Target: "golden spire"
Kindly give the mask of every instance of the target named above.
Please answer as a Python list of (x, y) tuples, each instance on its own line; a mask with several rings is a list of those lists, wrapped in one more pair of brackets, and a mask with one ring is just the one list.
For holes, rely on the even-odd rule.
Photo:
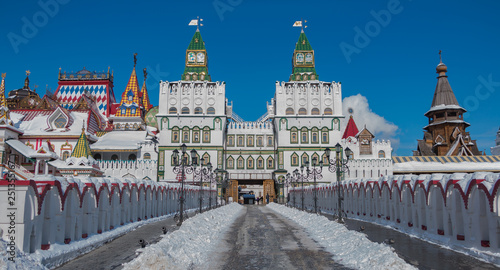
[(2, 73), (1, 75), (2, 79), (0, 86), (0, 107), (6, 107), (5, 96), (5, 81), (6, 73)]
[(31, 72), (28, 70), (26, 70), (26, 77), (24, 87), (25, 89), (29, 89), (29, 76)]

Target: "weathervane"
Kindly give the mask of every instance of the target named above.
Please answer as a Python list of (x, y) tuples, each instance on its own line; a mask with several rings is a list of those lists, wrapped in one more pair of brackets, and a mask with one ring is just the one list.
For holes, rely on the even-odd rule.
[(300, 21), (296, 21), (293, 25), (293, 27), (301, 27), (301, 32), (304, 32), (304, 28), (307, 28), (307, 25), (305, 25), (307, 22), (307, 20), (303, 20), (302, 17)]
[(439, 52), (440, 63), (442, 63), (442, 54), (441, 56), (442, 51), (440, 49)]
[(136, 67), (137, 57), (137, 53), (134, 53), (134, 69)]
[(204, 20), (199, 18), (201, 17), (197, 16), (197, 19), (194, 19), (190, 21), (189, 26), (193, 26), (196, 25), (197, 27), (197, 31), (199, 31), (199, 27), (204, 25), (200, 23)]
[(147, 72), (147, 68), (145, 68), (143, 69), (144, 77), (145, 82), (146, 81), (148, 73)]

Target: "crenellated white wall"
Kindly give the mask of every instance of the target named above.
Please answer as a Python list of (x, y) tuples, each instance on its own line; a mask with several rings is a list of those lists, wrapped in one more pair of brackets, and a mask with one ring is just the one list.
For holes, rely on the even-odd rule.
[(148, 160), (135, 160), (131, 161), (125, 160), (97, 160), (100, 170), (104, 172), (104, 175), (109, 177), (124, 178), (133, 178), (142, 180), (143, 179), (148, 178), (151, 180), (156, 181), (157, 175), (157, 159), (152, 159)]
[[(476, 173), (472, 174), (456, 173), (455, 174), (409, 175), (395, 175), (378, 178), (370, 178), (342, 181), (341, 188), (344, 198), (343, 213), (347, 217), (394, 227), (400, 230), (419, 235), (425, 239), (454, 247), (464, 247), (494, 253), (500, 252), (500, 193), (498, 189), (500, 185), (500, 173)], [(321, 211), (336, 214), (338, 210), (338, 183), (318, 186), (318, 206)], [(313, 209), (314, 205), (313, 186), (304, 188), (305, 204), (306, 209)], [(293, 205), (295, 195), (295, 207), (301, 208), (301, 197), (302, 191), (300, 187), (291, 189), (289, 203)]]
[[(64, 244), (117, 228), (127, 223), (131, 223), (150, 218), (177, 213), (179, 205), (178, 201), (180, 185), (132, 179), (116, 178), (67, 178), (47, 176), (45, 180), (16, 181), (15, 192), (15, 205), (7, 205), (8, 199), (0, 200), (1, 209), (10, 209), (15, 208), (15, 235), (15, 243), (22, 252), (32, 253), (39, 249), (49, 249), (51, 244), (57, 243)], [(199, 208), (199, 187), (185, 185), (185, 210)], [(11, 221), (5, 210), (0, 217), (0, 228), (3, 232), (3, 238), (7, 241), (8, 232)], [(204, 188), (203, 197), (203, 208), (208, 206), (210, 193), (213, 199), (211, 203), (215, 203), (216, 190)], [(0, 198), (7, 198), (9, 190), (8, 181), (0, 180)]]

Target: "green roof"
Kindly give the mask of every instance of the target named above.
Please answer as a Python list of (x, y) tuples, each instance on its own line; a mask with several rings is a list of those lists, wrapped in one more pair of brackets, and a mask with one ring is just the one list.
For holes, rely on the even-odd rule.
[(197, 30), (193, 36), (193, 37), (188, 47), (188, 50), (205, 50), (205, 46), (199, 30)]
[(85, 133), (85, 129), (82, 128), (82, 132), (73, 151), (71, 155), (71, 157), (74, 157), (78, 158), (83, 157), (88, 158), (86, 157), (91, 156), (91, 150), (88, 143)]
[(301, 32), (298, 42), (296, 44), (295, 50), (313, 50), (312, 47), (309, 42), (304, 32)]

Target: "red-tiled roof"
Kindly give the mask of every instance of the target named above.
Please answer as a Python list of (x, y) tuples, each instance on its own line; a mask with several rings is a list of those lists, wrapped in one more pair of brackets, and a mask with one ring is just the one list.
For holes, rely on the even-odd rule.
[(349, 137), (355, 137), (358, 133), (359, 132), (357, 127), (353, 119), (352, 114), (350, 117), (344, 133), (342, 137), (342, 139), (345, 139)]

